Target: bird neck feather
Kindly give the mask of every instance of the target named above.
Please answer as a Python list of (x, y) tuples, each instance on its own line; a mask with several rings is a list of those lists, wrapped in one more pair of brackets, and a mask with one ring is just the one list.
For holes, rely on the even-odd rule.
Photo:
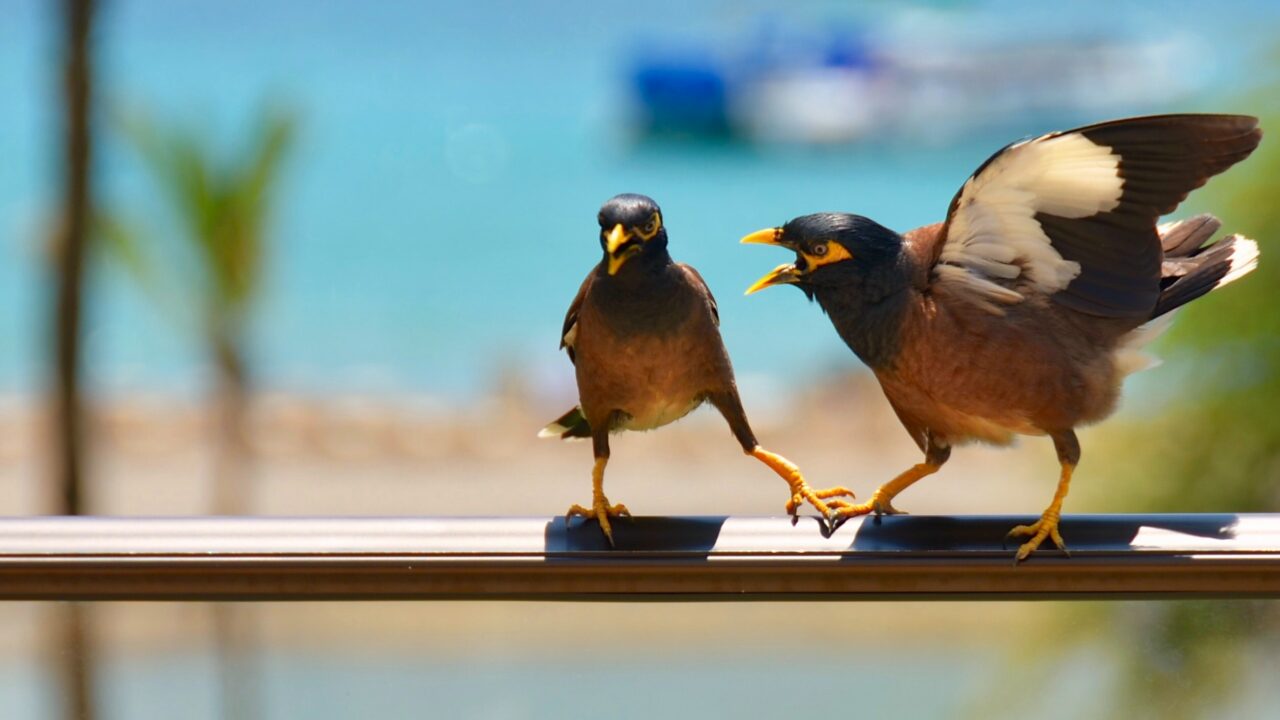
[(902, 330), (913, 291), (911, 279), (913, 274), (912, 260), (903, 253), (894, 263), (886, 263), (882, 270), (859, 276), (846, 284), (815, 286), (815, 297), (830, 318), (838, 333), (854, 353), (866, 364), (873, 369), (887, 366), (896, 356), (901, 344)]
[(690, 286), (687, 277), (671, 259), (664, 249), (657, 253), (639, 255), (626, 263), (616, 275), (610, 276), (601, 268), (593, 282), (592, 294), (614, 331), (624, 334), (649, 334), (669, 332), (684, 323), (688, 318), (694, 292)]
[(665, 271), (673, 262), (665, 243), (657, 244), (655, 239), (655, 245), (646, 247), (642, 251), (626, 261), (614, 276), (608, 275), (607, 270), (608, 257), (607, 253), (597, 268), (597, 274), (603, 282), (623, 287), (632, 287), (650, 284), (657, 278), (661, 278)]

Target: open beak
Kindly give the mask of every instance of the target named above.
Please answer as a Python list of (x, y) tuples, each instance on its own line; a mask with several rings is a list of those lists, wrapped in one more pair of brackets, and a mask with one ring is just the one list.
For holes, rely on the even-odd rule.
[(792, 248), (782, 240), (782, 228), (767, 228), (752, 233), (742, 238), (740, 242), (743, 244), (762, 244)]
[(608, 263), (607, 270), (609, 275), (615, 275), (625, 262), (641, 248), (638, 244), (626, 248), (621, 254), (617, 253), (631, 238), (624, 228), (622, 224), (616, 224), (606, 237), (606, 250), (608, 254)]
[[(745, 294), (749, 295), (768, 287), (776, 285), (793, 284), (800, 282), (802, 275), (794, 264), (788, 263), (779, 266), (752, 285), (746, 290)], [(783, 240), (782, 228), (766, 228), (750, 234), (741, 239), (741, 244), (765, 244), (795, 250), (795, 246)]]
[(801, 278), (801, 273), (793, 263), (787, 263), (779, 266), (761, 278), (746, 290), (745, 295), (749, 295), (768, 287), (776, 285), (793, 284), (800, 282)]

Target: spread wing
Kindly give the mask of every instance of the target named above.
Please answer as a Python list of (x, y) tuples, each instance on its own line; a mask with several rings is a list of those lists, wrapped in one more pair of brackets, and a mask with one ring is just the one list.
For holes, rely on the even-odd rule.
[(566, 314), (562, 330), (559, 348), (565, 349), (570, 360), (576, 365), (575, 351), (574, 347), (576, 341), (578, 316), (584, 299), (589, 289), (595, 275), (594, 269), (583, 281)]
[(1033, 294), (1051, 295), (1055, 302), (1095, 316), (1148, 318), (1160, 294), (1162, 248), (1155, 221), (1178, 206), (1189, 192), (1250, 154), (1262, 138), (1255, 117), (1226, 115), (1166, 115), (1119, 120), (1046, 135), (1009, 145), (992, 156), (968, 179), (952, 201), (934, 262), (932, 280), (999, 314), (1000, 306), (1019, 302)]
[(678, 264), (694, 282), (695, 285), (701, 288), (702, 293), (708, 302), (715, 324), (718, 328), (720, 322), (718, 311), (718, 305), (706, 282), (696, 270), (692, 266), (682, 263)]

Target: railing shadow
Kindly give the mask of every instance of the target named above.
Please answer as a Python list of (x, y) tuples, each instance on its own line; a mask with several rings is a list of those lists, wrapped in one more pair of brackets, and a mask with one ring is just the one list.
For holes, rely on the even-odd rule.
[[(1037, 520), (1036, 516), (904, 516), (865, 519), (855, 530), (849, 548), (858, 551), (903, 551), (940, 552), (1003, 551), (1017, 546), (1017, 541), (1004, 542), (1007, 532), (1017, 524), (1029, 524)], [(1236, 514), (1156, 515), (1069, 515), (1062, 518), (1060, 530), (1071, 550), (1122, 551), (1132, 548), (1142, 528), (1155, 528), (1206, 539), (1227, 540), (1234, 538), (1239, 518)]]
[[(813, 543), (828, 551), (945, 553), (952, 552), (1006, 552), (1016, 547), (1016, 542), (1004, 540), (1013, 525), (1034, 523), (1036, 516), (896, 516), (854, 520), (837, 529), (829, 538), (823, 535), (821, 525), (815, 517), (802, 517), (794, 529), (803, 543), (810, 532)], [(662, 554), (709, 555), (720, 545), (728, 518), (717, 516), (695, 517), (654, 517), (624, 518), (613, 523), (615, 546), (611, 548), (596, 522), (558, 518), (546, 523), (545, 548), (549, 556), (606, 553), (611, 550)], [(1202, 539), (1229, 540), (1235, 537), (1240, 516), (1228, 513), (1176, 515), (1070, 515), (1063, 518), (1060, 529), (1073, 551), (1121, 552), (1132, 548), (1142, 528), (1157, 529)]]
[(610, 546), (597, 523), (574, 519), (569, 521), (559, 518), (548, 523), (546, 529), (546, 549), (548, 553), (606, 552), (614, 549), (625, 551), (699, 553), (709, 554), (719, 540), (726, 517), (679, 517), (644, 516), (617, 520), (613, 523), (614, 547)]

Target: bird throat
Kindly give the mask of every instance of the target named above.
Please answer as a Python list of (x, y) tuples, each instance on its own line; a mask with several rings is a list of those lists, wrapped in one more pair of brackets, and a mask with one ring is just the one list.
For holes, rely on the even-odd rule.
[(599, 273), (592, 291), (614, 331), (624, 335), (637, 334), (660, 334), (672, 331), (688, 320), (689, 313), (696, 300), (684, 274), (671, 260), (664, 249), (647, 256), (643, 253), (632, 259), (614, 276)]
[(828, 315), (839, 335), (850, 349), (869, 367), (877, 369), (889, 366), (896, 357), (901, 345), (903, 328), (912, 292), (907, 274), (901, 267), (893, 267), (894, 276), (889, 278), (860, 278), (854, 283), (814, 287), (815, 298)]

